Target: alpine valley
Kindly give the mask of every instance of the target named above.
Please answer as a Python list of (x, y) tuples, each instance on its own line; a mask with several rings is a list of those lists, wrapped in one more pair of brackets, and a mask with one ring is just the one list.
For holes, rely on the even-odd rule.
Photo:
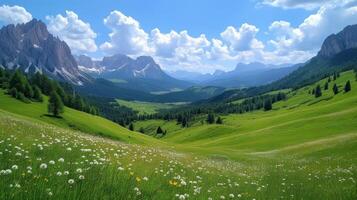
[[(95, 18), (101, 18), (104, 10), (133, 5), (127, 2), (61, 2), (43, 5), (38, 2), (30, 2), (44, 10), (28, 6), (35, 13), (51, 12), (66, 4), (92, 21), (93, 26), (81, 20), (75, 12), (66, 10), (66, 16), (59, 15), (36, 19), (21, 6), (0, 5), (0, 119), (0, 199), (34, 199), (155, 199), (162, 200), (219, 199), (266, 199), (357, 200), (357, 25), (350, 24), (334, 33), (331, 24), (312, 33), (325, 35), (316, 50), (311, 47), (313, 35), (308, 35), (308, 25), (322, 23), (324, 14), (334, 8), (333, 17), (343, 11), (337, 5), (351, 6), (341, 16), (349, 16), (356, 10), (353, 1), (300, 2), (296, 1), (263, 1), (248, 9), (250, 2), (242, 9), (232, 2), (228, 3), (237, 12), (261, 12), (261, 16), (246, 15), (247, 19), (259, 18), (261, 23), (287, 13), (300, 19), (304, 12), (319, 11), (305, 20), (303, 24), (295, 28), (288, 22), (275, 20), (262, 35), (255, 26), (245, 23), (238, 29), (230, 26), (215, 38), (209, 39), (211, 32), (197, 37), (189, 35), (187, 31), (164, 33), (163, 23), (191, 26), (180, 22), (191, 14), (191, 6), (181, 7), (182, 1), (168, 4), (158, 1), (151, 5), (131, 10), (145, 25), (115, 9), (99, 23)], [(207, 6), (199, 9), (192, 3), (197, 18), (189, 22), (206, 30), (195, 20), (210, 19), (211, 27), (230, 19), (211, 19), (212, 15), (226, 16), (229, 10), (220, 5), (207, 15), (205, 9), (212, 10)], [(107, 40), (90, 51), (83, 50), (79, 44), (91, 44), (92, 40), (98, 43)], [(278, 37), (262, 42), (257, 37), (271, 37), (274, 29), (279, 29)], [(106, 39), (101, 38), (106, 31), (95, 33), (92, 29), (104, 29), (103, 24), (111, 31)], [(164, 10), (173, 6), (184, 13), (178, 17), (172, 10), (169, 14)], [(222, 57), (225, 61), (219, 69), (211, 70)], [(302, 60), (304, 51), (314, 55)], [(163, 29), (156, 28), (147, 33), (147, 28), (156, 25)], [(268, 7), (269, 17), (262, 19)], [(170, 21), (162, 16), (174, 16)], [(160, 8), (160, 20), (156, 15)], [(196, 64), (201, 69), (194, 71)], [(304, 39), (311, 43), (302, 44)], [(233, 66), (223, 66), (233, 62)], [(275, 47), (276, 51), (267, 51)], [(255, 57), (251, 62), (244, 62)]]

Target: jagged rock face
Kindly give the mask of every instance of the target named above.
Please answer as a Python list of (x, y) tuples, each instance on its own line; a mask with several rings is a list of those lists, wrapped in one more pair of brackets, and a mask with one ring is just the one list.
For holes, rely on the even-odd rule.
[(18, 68), (27, 73), (34, 73), (38, 71), (44, 73), (53, 78), (63, 81), (68, 81), (75, 84), (82, 84), (83, 82), (88, 80), (88, 78), (81, 74), (79, 70), (76, 62), (67, 44), (49, 33), (46, 26), (43, 22), (34, 19), (26, 24), (10, 25), (6, 26), (0, 29), (0, 63), (4, 68), (14, 69)]
[(324, 42), (319, 53), (317, 54), (320, 56), (327, 57), (331, 57), (345, 50), (353, 48), (357, 48), (357, 25), (352, 25), (345, 27), (342, 31), (337, 34), (333, 34), (326, 38)]
[(158, 64), (154, 61), (152, 57), (148, 56), (141, 56), (135, 59), (133, 59), (125, 55), (117, 54), (109, 57), (104, 57), (102, 61), (94, 62), (88, 57), (82, 56), (77, 57), (77, 61), (81, 67), (81, 70), (86, 71), (97, 71), (101, 77), (108, 78), (115, 78), (128, 79), (126, 80), (138, 78), (157, 80), (168, 78), (171, 78), (163, 72)]

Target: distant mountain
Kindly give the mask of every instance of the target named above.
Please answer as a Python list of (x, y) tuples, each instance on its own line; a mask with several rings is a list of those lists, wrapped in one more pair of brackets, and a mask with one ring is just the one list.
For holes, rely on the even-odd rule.
[(39, 71), (53, 78), (63, 81), (67, 81), (77, 85), (81, 85), (85, 82), (90, 81), (90, 78), (79, 71), (77, 64), (67, 44), (49, 33), (45, 24), (38, 20), (34, 19), (26, 24), (20, 24), (16, 25), (10, 24), (0, 29), (0, 65), (9, 69), (20, 69), (27, 73), (34, 73)]
[(215, 73), (212, 77), (200, 83), (203, 85), (208, 85), (225, 87), (234, 88), (239, 88), (257, 86), (267, 84), (279, 79), (287, 75), (298, 68), (298, 67), (302, 65), (291, 65), (287, 64), (281, 65), (264, 65), (266, 64), (256, 62), (256, 63), (245, 64), (239, 63), (234, 70), (226, 72)]
[(186, 81), (198, 84), (199, 83), (206, 80), (210, 79), (213, 75), (211, 74), (204, 74), (196, 72), (192, 72), (181, 70), (176, 70), (178, 71), (169, 72), (167, 73), (171, 76), (177, 79)]
[(89, 73), (93, 76), (106, 79), (111, 80), (115, 83), (121, 87), (126, 88), (130, 88), (144, 91), (148, 92), (157, 91), (168, 91), (177, 88), (184, 89), (192, 85), (185, 81), (178, 80), (166, 74), (154, 60), (149, 56), (141, 56), (135, 59), (133, 59), (125, 55), (117, 54), (109, 57), (105, 57), (100, 61), (92, 61), (89, 57), (83, 56), (77, 57), (77, 61), (82, 71)]
[(205, 103), (209, 102), (214, 103), (212, 102), (228, 101), (236, 99), (243, 98), (260, 94), (274, 90), (277, 90), (289, 88), (297, 88), (314, 83), (334, 73), (354, 69), (356, 69), (357, 63), (357, 25), (346, 26), (340, 33), (329, 35), (324, 41), (318, 54), (300, 67), (286, 76), (278, 80), (266, 85), (258, 87), (254, 87), (241, 90), (230, 90), (204, 101)]

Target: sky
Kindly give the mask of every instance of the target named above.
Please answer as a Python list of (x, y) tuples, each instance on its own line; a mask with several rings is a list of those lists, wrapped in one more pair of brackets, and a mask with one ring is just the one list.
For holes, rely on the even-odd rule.
[(145, 55), (152, 56), (166, 71), (174, 71), (181, 70), (205, 73), (211, 73), (217, 70), (233, 70), (237, 63), (261, 62), (266, 64), (301, 63), (316, 55), (324, 40), (329, 35), (341, 31), (345, 26), (357, 23), (357, 0), (169, 0), (93, 0), (89, 1), (73, 0), (63, 0), (59, 1), (47, 0), (0, 0), (0, 26), (11, 24), (25, 23), (34, 18), (39, 19), (46, 23), (49, 31), (67, 43), (75, 55), (84, 54), (97, 59), (119, 53), (135, 57)]

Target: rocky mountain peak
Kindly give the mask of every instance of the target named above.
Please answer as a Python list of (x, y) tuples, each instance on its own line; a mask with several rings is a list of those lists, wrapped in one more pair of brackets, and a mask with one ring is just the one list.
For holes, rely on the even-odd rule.
[(341, 52), (342, 51), (353, 48), (357, 48), (357, 25), (350, 25), (346, 27), (345, 27), (342, 31), (336, 34), (333, 34), (327, 37), (324, 41), (320, 51), (319, 51), (318, 55), (324, 57), (331, 57)]
[(34, 73), (38, 71), (44, 73), (53, 78), (63, 81), (67, 81), (76, 84), (81, 84), (88, 79), (80, 73), (76, 62), (67, 44), (49, 33), (46, 26), (41, 20), (34, 19), (27, 23), (15, 25), (8, 25), (0, 29), (0, 62), (3, 67), (14, 69), (20, 69), (27, 73)]

